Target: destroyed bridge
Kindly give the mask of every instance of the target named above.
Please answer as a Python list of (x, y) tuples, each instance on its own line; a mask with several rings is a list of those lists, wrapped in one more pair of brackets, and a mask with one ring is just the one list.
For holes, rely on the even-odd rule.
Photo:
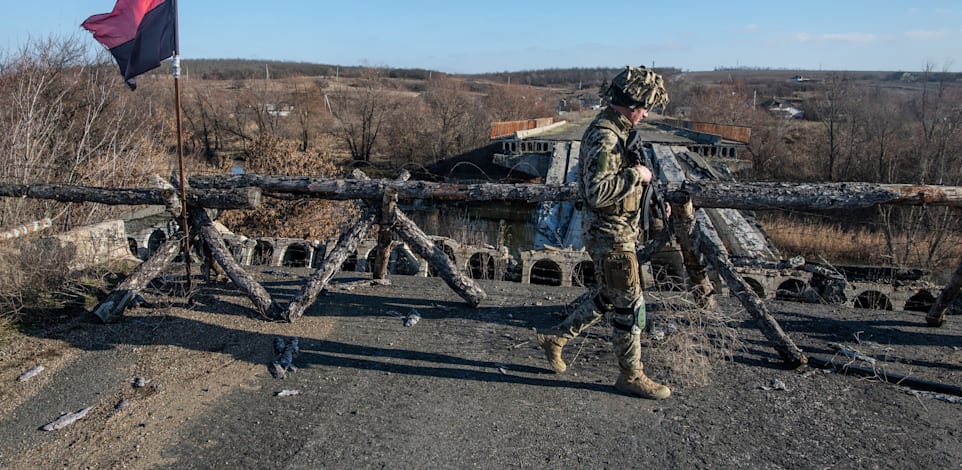
[[(29, 197), (74, 202), (164, 206), (167, 232), (148, 224), (137, 227), (137, 235), (120, 238), (135, 253), (147, 257), (94, 311), (104, 322), (119, 318), (138, 293), (180, 254), (186, 243), (175, 222), (179, 216), (189, 224), (189, 232), (199, 238), (206, 268), (216, 263), (265, 318), (294, 321), (310, 307), (333, 276), (344, 267), (371, 272), (374, 279), (382, 279), (390, 272), (439, 276), (470, 305), (479, 306), (487, 296), (473, 279), (492, 278), (495, 264), (509, 262), (505, 250), (495, 247), (470, 247), (424, 233), (401, 208), (414, 201), (512, 201), (539, 204), (537, 249), (522, 252), (520, 281), (561, 284), (590, 283), (592, 266), (580, 243), (580, 215), (572, 203), (580, 198), (576, 177), (580, 134), (586, 123), (558, 123), (537, 131), (521, 131), (497, 140), (492, 162), (542, 179), (542, 184), (444, 183), (411, 180), (406, 172), (393, 180), (372, 180), (357, 170), (350, 179), (271, 175), (191, 176), (182, 201), (173, 185), (158, 178), (157, 188), (115, 189), (59, 185), (0, 184), (0, 197)], [(856, 183), (803, 184), (799, 183), (738, 183), (718, 158), (735, 163), (743, 142), (675, 123), (641, 128), (661, 189), (674, 207), (671, 222), (691, 294), (703, 305), (712, 305), (713, 296), (728, 292), (737, 298), (786, 362), (795, 367), (808, 361), (765, 308), (764, 299), (785, 296), (887, 309), (902, 308), (926, 311), (928, 324), (939, 327), (960, 290), (962, 263), (936, 297), (921, 281), (921, 274), (913, 271), (840, 269), (811, 263), (799, 258), (784, 260), (747, 211), (762, 209), (847, 210), (886, 204), (962, 206), (962, 187)], [(258, 207), (264, 194), (337, 200), (363, 200), (366, 209), (353, 226), (332, 245), (291, 239), (250, 240), (228, 232), (212, 220), (205, 209), (248, 209)], [(316, 268), (290, 303), (282, 307), (243, 266), (259, 264), (310, 266)], [(661, 234), (639, 252), (640, 261), (647, 263), (668, 239)], [(375, 225), (379, 228), (376, 241), (362, 238)]]

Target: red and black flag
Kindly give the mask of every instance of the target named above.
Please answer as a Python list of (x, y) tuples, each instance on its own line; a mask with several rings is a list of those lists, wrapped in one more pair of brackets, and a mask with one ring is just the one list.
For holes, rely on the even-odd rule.
[(159, 66), (161, 62), (175, 53), (176, 41), (174, 0), (118, 0), (113, 10), (109, 13), (94, 15), (85, 20), (81, 26), (93, 33), (95, 39), (109, 49), (119, 66), (122, 75), (130, 88), (136, 89), (135, 77)]

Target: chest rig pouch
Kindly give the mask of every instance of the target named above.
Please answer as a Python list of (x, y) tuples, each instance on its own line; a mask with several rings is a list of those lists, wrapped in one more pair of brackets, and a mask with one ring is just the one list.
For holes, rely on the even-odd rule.
[[(614, 215), (637, 212), (642, 206), (643, 187), (637, 187), (630, 191), (625, 196), (620, 202), (609, 207), (602, 211)], [(622, 171), (629, 166), (631, 159), (627, 152), (627, 147), (626, 136), (623, 130), (617, 127), (613, 122), (607, 121), (597, 123), (598, 127), (606, 129), (610, 131), (616, 135), (618, 139), (618, 149), (621, 155), (620, 168)]]

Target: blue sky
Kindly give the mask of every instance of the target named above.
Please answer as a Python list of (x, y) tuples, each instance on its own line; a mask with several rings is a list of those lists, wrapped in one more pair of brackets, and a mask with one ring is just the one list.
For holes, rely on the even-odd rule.
[[(610, 2), (497, 0), (470, 2), (455, 0), (354, 0), (330, 2), (321, 0), (179, 0), (181, 53), (182, 58), (234, 58), (301, 61), (342, 65), (366, 65), (399, 68), (424, 68), (454, 73), (472, 73), (572, 67), (618, 67), (627, 64), (671, 66), (694, 71), (736, 66), (816, 70), (920, 70), (928, 63), (938, 70), (962, 71), (962, 0), (870, 0), (650, 1), (636, 0)], [(98, 47), (90, 35), (78, 26), (89, 15), (111, 11), (116, 0), (6, 0), (0, 24), (0, 50), (12, 51), (29, 38), (73, 35)]]

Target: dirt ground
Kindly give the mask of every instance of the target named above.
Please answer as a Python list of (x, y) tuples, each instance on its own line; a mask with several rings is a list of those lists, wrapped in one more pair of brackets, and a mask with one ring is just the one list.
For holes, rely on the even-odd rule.
[[(200, 285), (190, 307), (181, 298), (163, 295), (168, 286), (160, 285), (147, 296), (149, 305), (131, 310), (121, 322), (104, 326), (83, 310), (55, 316), (0, 344), (0, 465), (4, 468), (479, 468), (960, 468), (962, 464), (962, 406), (955, 397), (927, 394), (878, 379), (891, 373), (954, 386), (962, 385), (962, 318), (951, 317), (943, 328), (927, 328), (921, 313), (876, 311), (782, 302), (767, 304), (784, 329), (811, 357), (876, 368), (875, 378), (822, 367), (788, 370), (749, 317), (730, 297), (721, 301), (738, 341), (729, 359), (684, 368), (672, 361), (666, 346), (676, 330), (660, 341), (648, 337), (643, 355), (650, 374), (673, 385), (673, 397), (659, 402), (632, 398), (613, 390), (617, 369), (607, 343), (608, 328), (600, 324), (565, 348), (571, 369), (564, 376), (551, 373), (534, 341), (534, 328), (553, 324), (582, 290), (481, 281), (489, 297), (479, 308), (470, 308), (439, 279), (393, 276), (390, 285), (360, 285), (364, 275), (341, 274), (304, 317), (291, 324), (257, 319), (248, 300), (229, 284)], [(267, 366), (275, 357), (273, 342), (277, 338), (298, 337), (301, 351), (293, 360), (298, 370), (281, 379), (272, 379)], [(298, 290), (306, 272), (266, 272), (264, 285), (283, 302)], [(62, 414), (92, 407), (85, 419), (49, 433), (39, 429)], [(835, 344), (875, 359), (875, 365), (840, 354)], [(45, 369), (26, 381), (17, 378), (38, 364)], [(659, 295), (650, 294), (652, 316), (659, 316)], [(415, 311), (421, 321), (404, 326)], [(283, 390), (299, 392), (292, 396), (277, 396)]]

